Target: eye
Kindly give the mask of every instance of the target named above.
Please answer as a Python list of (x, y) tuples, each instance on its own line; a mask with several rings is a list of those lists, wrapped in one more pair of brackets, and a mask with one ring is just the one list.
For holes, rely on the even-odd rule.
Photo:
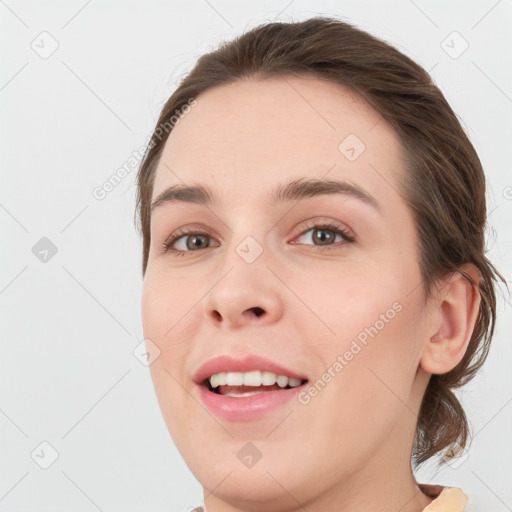
[(210, 242), (212, 239), (208, 233), (195, 230), (183, 229), (170, 236), (163, 244), (163, 252), (171, 251), (176, 255), (182, 255), (186, 252), (193, 252), (199, 249), (211, 247)]
[[(324, 223), (320, 224), (314, 224), (310, 225), (300, 234), (299, 238), (303, 237), (307, 240), (313, 241), (313, 245), (327, 249), (327, 250), (331, 249), (331, 246), (335, 245), (336, 239), (338, 236), (338, 242), (346, 243), (350, 243), (354, 242), (354, 238), (350, 235), (348, 233), (346, 229), (338, 225), (331, 223)], [(340, 244), (336, 244), (337, 247)]]

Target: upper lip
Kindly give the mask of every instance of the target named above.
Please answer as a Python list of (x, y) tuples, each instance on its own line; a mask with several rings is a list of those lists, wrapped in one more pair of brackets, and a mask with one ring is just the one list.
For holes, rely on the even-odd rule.
[(193, 375), (193, 381), (198, 384), (202, 384), (210, 377), (214, 374), (226, 372), (241, 372), (243, 373), (255, 370), (272, 372), (278, 375), (283, 375), (300, 380), (305, 380), (308, 378), (295, 371), (285, 367), (269, 359), (256, 355), (250, 355), (246, 356), (242, 359), (236, 359), (228, 355), (221, 355), (210, 360), (203, 364)]

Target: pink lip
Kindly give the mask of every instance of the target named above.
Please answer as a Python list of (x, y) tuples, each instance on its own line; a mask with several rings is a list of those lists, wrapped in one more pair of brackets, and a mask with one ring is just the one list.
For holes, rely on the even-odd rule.
[(294, 388), (270, 391), (265, 391), (259, 394), (245, 397), (231, 397), (218, 394), (209, 390), (208, 386), (202, 385), (196, 385), (199, 397), (208, 410), (221, 419), (230, 420), (245, 420), (249, 421), (259, 419), (280, 406), (285, 404), (293, 399), (298, 393), (302, 391), (307, 384), (305, 384)]
[(307, 377), (263, 357), (254, 355), (249, 355), (242, 359), (236, 359), (227, 355), (223, 355), (210, 360), (201, 366), (194, 374), (193, 379), (197, 384), (203, 384), (205, 380), (213, 374), (227, 372), (248, 372), (253, 370), (268, 371), (281, 375), (300, 380), (307, 379)]
[(196, 384), (199, 397), (208, 410), (220, 418), (228, 420), (254, 420), (260, 418), (280, 406), (290, 401), (301, 391), (306, 384), (294, 388), (269, 391), (265, 391), (259, 394), (245, 397), (232, 397), (218, 394), (210, 390), (203, 382), (213, 374), (225, 372), (246, 372), (254, 370), (270, 371), (279, 375), (284, 375), (294, 379), (305, 380), (307, 377), (265, 358), (251, 354), (243, 359), (235, 359), (230, 356), (225, 355), (214, 358), (203, 365), (195, 372), (193, 379)]

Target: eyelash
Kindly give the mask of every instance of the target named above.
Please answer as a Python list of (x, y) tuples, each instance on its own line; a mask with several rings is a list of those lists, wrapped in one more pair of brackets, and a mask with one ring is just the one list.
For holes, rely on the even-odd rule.
[[(177, 256), (183, 256), (187, 253), (197, 251), (183, 251), (172, 248), (172, 245), (179, 239), (187, 235), (200, 235), (210, 237), (209, 233), (194, 229), (184, 228), (175, 233), (164, 242), (162, 244), (162, 252), (170, 252)], [(299, 237), (303, 235), (312, 229), (332, 231), (335, 235), (337, 234), (341, 235), (343, 239), (343, 243), (353, 243), (355, 240), (353, 236), (349, 235), (346, 229), (334, 223), (327, 222), (318, 224), (313, 223), (308, 225), (298, 236)], [(336, 243), (323, 246), (316, 246), (319, 250), (324, 251), (334, 250), (338, 247)]]

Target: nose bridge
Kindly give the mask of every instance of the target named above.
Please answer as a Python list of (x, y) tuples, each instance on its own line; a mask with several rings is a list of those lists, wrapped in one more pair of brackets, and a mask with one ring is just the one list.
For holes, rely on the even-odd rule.
[(255, 226), (254, 222), (244, 223), (245, 229), (234, 227), (230, 240), (219, 260), (219, 271), (210, 291), (205, 298), (204, 305), (204, 312), (208, 319), (219, 325), (239, 326), (255, 321), (267, 323), (274, 321), (281, 317), (283, 307), (278, 285), (267, 266), (269, 253), (264, 247), (264, 240), (265, 232), (260, 228), (255, 235), (248, 235), (247, 225)]
[(222, 256), (224, 268), (228, 269), (235, 265), (241, 266), (241, 271), (264, 268), (268, 271), (265, 266), (269, 256), (267, 240), (267, 234), (268, 228), (265, 224), (263, 215), (259, 215), (256, 210), (250, 211), (248, 202), (245, 208), (241, 207), (231, 212), (234, 220), (230, 222), (230, 228), (231, 232), (229, 238), (225, 243), (224, 252)]

